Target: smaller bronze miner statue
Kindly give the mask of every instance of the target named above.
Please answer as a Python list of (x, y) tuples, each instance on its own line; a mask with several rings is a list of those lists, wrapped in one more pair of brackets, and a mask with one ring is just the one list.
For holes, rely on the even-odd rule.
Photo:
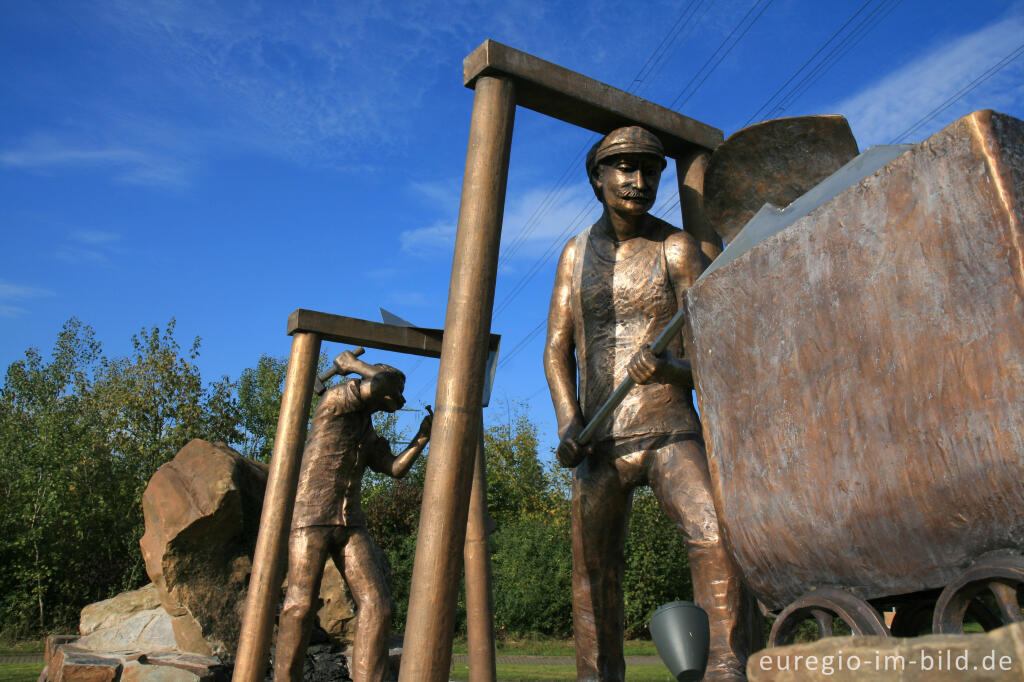
[[(711, 636), (707, 680), (744, 680), (746, 636), (741, 611), (741, 575), (723, 545), (713, 501), (707, 460), (691, 395), (693, 380), (680, 337), (673, 340), (664, 354), (656, 357), (648, 347), (683, 305), (685, 291), (703, 271), (702, 253), (692, 236), (649, 214), (665, 163), (662, 143), (650, 132), (634, 125), (612, 131), (587, 154), (586, 168), (593, 190), (605, 209), (595, 224), (569, 241), (561, 254), (550, 305), (544, 363), (561, 439), (556, 455), (563, 466), (574, 467), (571, 518), (573, 565), (573, 621), (579, 680), (624, 680), (623, 632), (624, 626), (623, 583), (625, 542), (633, 489), (649, 484), (665, 513), (686, 537), (696, 602), (710, 614)], [(576, 441), (581, 431), (627, 374), (637, 383), (587, 446)]]
[(385, 364), (369, 365), (347, 350), (332, 361), (338, 373), (360, 375), (327, 390), (316, 407), (302, 460), (289, 540), (288, 587), (279, 622), (274, 671), (274, 682), (301, 681), (305, 653), (317, 608), (319, 589), (327, 556), (331, 555), (345, 580), (356, 605), (356, 630), (350, 674), (355, 682), (381, 681), (391, 676), (388, 653), (392, 602), (389, 589), (375, 556), (375, 544), (368, 533), (361, 505), (361, 482), (366, 468), (398, 478), (404, 476), (428, 443), (432, 416), (426, 416), (408, 447), (395, 457), (387, 440), (377, 435), (370, 417), (377, 411), (394, 412), (404, 405), (405, 374)]

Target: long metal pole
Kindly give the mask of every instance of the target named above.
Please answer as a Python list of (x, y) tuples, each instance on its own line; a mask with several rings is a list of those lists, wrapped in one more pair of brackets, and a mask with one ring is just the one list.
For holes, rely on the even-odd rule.
[(474, 458), (476, 453), (496, 273), (515, 107), (514, 84), (509, 80), (485, 75), (477, 80), (470, 131), (436, 396), (431, 455), (428, 459), (423, 499), (400, 676), (400, 682), (440, 682), (448, 680), (458, 585), (460, 581)]
[(470, 682), (496, 682), (496, 664), (494, 642), (492, 578), (488, 538), (489, 531), (486, 490), (486, 467), (484, 443), (483, 418), (481, 409), (479, 438), (476, 453), (464, 554), (465, 570), (469, 676)]
[(233, 676), (234, 682), (262, 682), (265, 676), (271, 639), (285, 562), (288, 533), (293, 509), (314, 381), (321, 343), (320, 336), (314, 333), (298, 332), (294, 335), (286, 376), (281, 408), (264, 501)]

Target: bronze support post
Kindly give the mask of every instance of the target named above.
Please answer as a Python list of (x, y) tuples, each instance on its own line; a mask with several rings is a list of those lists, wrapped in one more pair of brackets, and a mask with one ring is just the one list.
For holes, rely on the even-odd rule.
[(484, 75), (477, 80), (474, 101), (441, 356), (432, 435), (432, 451), (428, 459), (404, 647), (405, 654), (400, 673), (400, 682), (443, 682), (449, 678), (456, 601), (466, 532), (473, 463), (477, 446), (499, 246), (515, 108), (515, 90), (512, 80)]
[(280, 414), (261, 517), (233, 677), (234, 682), (262, 682), (265, 676), (271, 639), (285, 563), (289, 528), (293, 509), (314, 381), (321, 344), (320, 335), (298, 331), (294, 336), (287, 370)]
[(488, 539), (489, 529), (487, 509), (483, 416), (481, 409), (480, 430), (475, 461), (464, 555), (465, 570), (469, 675), (470, 682), (496, 682), (496, 673), (493, 620), (492, 578)]
[(700, 245), (702, 253), (707, 257), (706, 265), (715, 259), (723, 250), (721, 237), (716, 232), (708, 219), (704, 207), (704, 177), (710, 155), (707, 150), (697, 150), (676, 160), (677, 178), (683, 225), (684, 229), (694, 237)]

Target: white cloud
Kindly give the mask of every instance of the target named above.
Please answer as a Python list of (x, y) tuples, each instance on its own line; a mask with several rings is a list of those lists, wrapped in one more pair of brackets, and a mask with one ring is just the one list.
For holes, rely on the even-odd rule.
[(37, 133), (26, 138), (19, 147), (8, 149), (0, 153), (0, 164), (10, 167), (31, 170), (43, 170), (67, 168), (110, 168), (119, 180), (133, 184), (164, 186), (179, 186), (187, 183), (186, 169), (176, 160), (163, 156), (156, 150), (143, 151), (135, 148), (119, 146), (109, 146), (80, 139), (70, 139), (78, 136)]
[(506, 208), (502, 241), (502, 260), (517, 258), (533, 258), (552, 249), (560, 250), (562, 245), (573, 235), (588, 227), (599, 214), (600, 206), (587, 183), (583, 182), (564, 187), (559, 190), (540, 188), (528, 190), (509, 201)]
[(410, 189), (416, 194), (441, 207), (457, 206), (461, 189), (461, 178), (447, 178), (447, 179), (428, 181), (415, 181), (410, 184)]
[(13, 318), (28, 312), (20, 304), (32, 299), (43, 297), (52, 296), (53, 292), (46, 289), (32, 286), (15, 284), (0, 279), (0, 317)]
[[(560, 187), (537, 187), (529, 189), (507, 199), (502, 228), (501, 262), (503, 273), (518, 270), (512, 263), (555, 257), (569, 238), (590, 226), (600, 215), (601, 206), (588, 183), (583, 178), (578, 182), (571, 182)], [(400, 236), (403, 251), (433, 256), (439, 252), (452, 253), (456, 229), (454, 220), (447, 220), (422, 228), (403, 231)], [(680, 224), (678, 209), (672, 205), (677, 200), (675, 166), (670, 163), (663, 175), (656, 206), (652, 212), (675, 224)], [(452, 199), (450, 183), (429, 184), (421, 183), (415, 188), (426, 196), (444, 197), (451, 205), (458, 202)]]
[(59, 260), (73, 264), (106, 264), (109, 260), (108, 255), (100, 250), (83, 247), (80, 245), (61, 245), (54, 251), (53, 255)]
[[(950, 43), (940, 45), (887, 75), (869, 87), (826, 109), (843, 113), (849, 121), (862, 148), (877, 144), (887, 144), (923, 118), (1021, 45), (1024, 34), (1024, 17), (1012, 17), (987, 26)], [(1024, 93), (1024, 57), (1021, 57), (987, 80), (943, 113), (910, 134), (909, 142), (920, 140), (952, 121), (976, 109), (1009, 107), (1019, 103)]]
[(68, 240), (58, 246), (54, 252), (54, 256), (60, 260), (74, 264), (86, 263), (91, 264), (107, 264), (112, 256), (122, 253), (122, 249), (118, 245), (120, 236), (114, 233), (98, 230), (79, 229), (72, 232)]
[(46, 130), (60, 139), (49, 148), (35, 149), (27, 141), (1, 151), (0, 165), (30, 169), (88, 166), (104, 168), (120, 182), (168, 187), (188, 185), (191, 173), (212, 157), (256, 152), (353, 170), (406, 155), (421, 118), (417, 113), (441, 82), (457, 92), (461, 58), (488, 36), (573, 69), (611, 81), (604, 69), (618, 70), (622, 55), (616, 50), (594, 50), (610, 23), (618, 25), (616, 45), (644, 42), (650, 30), (634, 19), (635, 9), (609, 0), (596, 0), (572, 22), (579, 40), (564, 41), (562, 11), (530, 0), (511, 0), (500, 6), (468, 0), (436, 0), (430, 3), (383, 0), (295, 5), (274, 3), (224, 4), (174, 0), (152, 3), (114, 0), (75, 11), (75, 28), (102, 47), (117, 67), (104, 72), (105, 86), (100, 90), (78, 84), (63, 84), (51, 94), (67, 100), (66, 118)]
[[(513, 259), (533, 259), (553, 252), (557, 255), (567, 240), (592, 224), (600, 216), (601, 206), (580, 169), (578, 181), (574, 181), (560, 188), (536, 188), (528, 190), (507, 202), (503, 229), (502, 258), (506, 261)], [(677, 199), (675, 165), (670, 162), (662, 176), (657, 200), (652, 212), (676, 225), (680, 224), (678, 208), (666, 211)]]
[(433, 307), (437, 305), (436, 299), (419, 291), (406, 290), (408, 291), (391, 292), (387, 297), (388, 304), (404, 308), (408, 307), (419, 308)]
[[(564, 242), (568, 237), (589, 225), (587, 217), (594, 218), (598, 205), (587, 188), (570, 187), (555, 191), (544, 188), (531, 189), (507, 201), (502, 230), (502, 260), (511, 257), (535, 257), (555, 242)], [(454, 220), (443, 220), (426, 227), (406, 230), (399, 235), (403, 251), (433, 258), (440, 253), (451, 254), (454, 245), (456, 226)]]
[(97, 230), (76, 230), (73, 234), (73, 238), (83, 243), (92, 244), (105, 244), (119, 240), (119, 235), (114, 233)]
[(28, 144), (19, 149), (10, 150), (0, 154), (0, 162), (12, 167), (31, 168), (54, 166), (89, 165), (120, 165), (137, 163), (145, 157), (139, 152), (127, 149), (79, 149), (64, 147), (55, 143), (43, 143), (37, 142)]
[(456, 227), (454, 223), (446, 221), (440, 221), (428, 227), (402, 231), (399, 236), (402, 250), (411, 253), (426, 257), (434, 257), (443, 252), (451, 253), (454, 242)]

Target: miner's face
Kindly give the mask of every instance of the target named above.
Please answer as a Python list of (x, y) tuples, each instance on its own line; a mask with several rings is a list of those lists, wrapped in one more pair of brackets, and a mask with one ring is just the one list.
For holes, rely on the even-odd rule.
[(372, 409), (385, 411), (390, 413), (402, 408), (406, 402), (403, 394), (404, 388), (404, 378), (397, 375), (377, 375), (371, 382)]
[(594, 184), (603, 203), (611, 210), (621, 214), (642, 215), (651, 209), (654, 204), (664, 162), (658, 156), (646, 154), (624, 154), (611, 157), (603, 161), (597, 166)]

